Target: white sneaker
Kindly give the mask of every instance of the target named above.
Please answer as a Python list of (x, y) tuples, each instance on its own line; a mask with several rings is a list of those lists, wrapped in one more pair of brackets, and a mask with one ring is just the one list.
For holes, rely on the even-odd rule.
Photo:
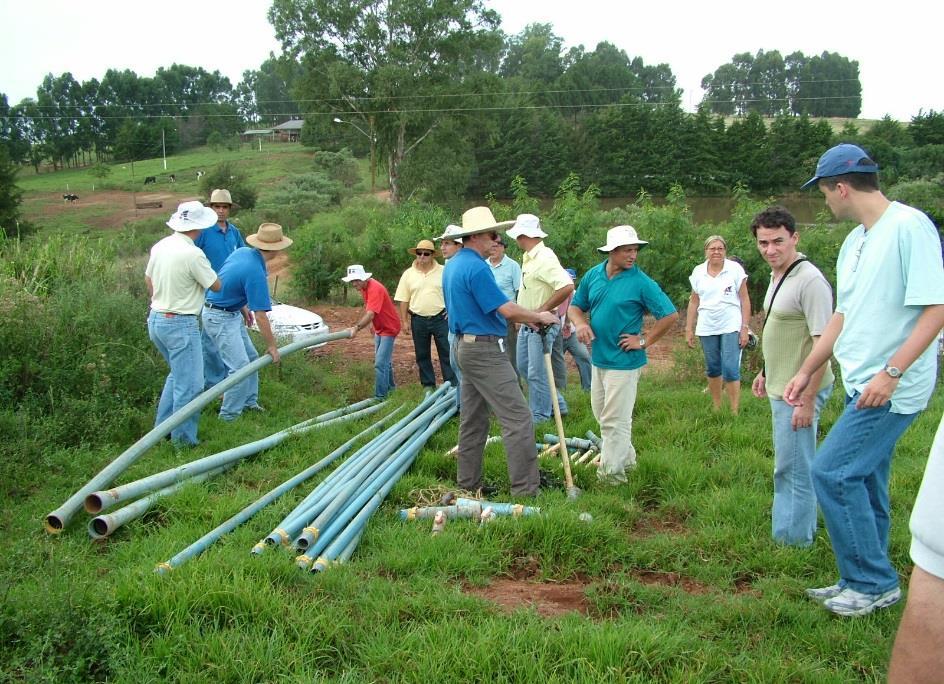
[(844, 590), (844, 585), (838, 583), (827, 587), (815, 588), (807, 588), (805, 591), (806, 595), (810, 598), (821, 602), (838, 596)]
[(838, 615), (845, 616), (860, 616), (869, 614), (875, 610), (890, 606), (898, 602), (901, 597), (900, 589), (896, 588), (880, 594), (871, 594), (861, 593), (846, 587), (838, 595), (823, 602), (823, 606), (828, 610)]

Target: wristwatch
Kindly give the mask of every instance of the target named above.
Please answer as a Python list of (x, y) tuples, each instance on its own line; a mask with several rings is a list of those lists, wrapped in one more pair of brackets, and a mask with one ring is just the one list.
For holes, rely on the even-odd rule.
[(646, 346), (646, 341), (644, 337), (640, 336), (639, 335), (638, 341), (640, 349), (644, 349)]
[(886, 365), (883, 370), (887, 373), (890, 378), (896, 379), (901, 377), (903, 373), (899, 368), (892, 366)]

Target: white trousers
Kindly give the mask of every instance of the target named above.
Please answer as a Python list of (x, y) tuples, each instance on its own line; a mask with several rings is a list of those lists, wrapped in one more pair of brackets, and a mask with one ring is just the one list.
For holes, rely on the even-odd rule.
[(593, 366), (591, 388), (591, 405), (594, 416), (599, 424), (603, 441), (598, 477), (602, 480), (613, 483), (626, 482), (625, 470), (636, 466), (636, 452), (632, 442), (632, 419), (641, 369), (627, 370), (605, 369)]

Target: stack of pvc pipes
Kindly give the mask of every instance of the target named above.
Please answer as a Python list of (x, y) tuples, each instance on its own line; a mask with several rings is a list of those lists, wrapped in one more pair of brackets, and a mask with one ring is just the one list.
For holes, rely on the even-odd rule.
[[(587, 439), (572, 437), (565, 438), (565, 442), (568, 447), (576, 450), (570, 454), (571, 463), (578, 464), (590, 464), (595, 456), (599, 455), (599, 438), (595, 437), (592, 432), (588, 432)], [(559, 439), (556, 435), (550, 434), (545, 434), (544, 439), (548, 446), (541, 455), (545, 455), (556, 453)]]
[[(188, 484), (201, 482), (232, 467), (238, 462), (264, 450), (274, 447), (290, 437), (340, 422), (355, 420), (379, 411), (383, 406), (369, 399), (321, 415), (261, 439), (233, 448), (106, 490), (100, 490), (90, 493), (84, 501), (85, 511), (97, 516), (90, 521), (88, 528), (89, 534), (93, 539), (101, 539), (110, 535), (121, 526), (141, 516), (160, 499), (177, 491)], [(104, 511), (139, 497), (144, 497), (110, 513)]]
[(271, 533), (253, 547), (252, 552), (258, 555), (270, 546), (281, 545), (297, 553), (296, 562), (299, 568), (318, 572), (337, 562), (342, 562), (352, 554), (367, 521), (399, 479), (409, 468), (425, 443), (456, 411), (455, 390), (446, 383), (428, 397), (406, 416), (362, 447), (326, 478), (287, 515)]
[(520, 517), (540, 514), (540, 508), (508, 503), (492, 502), (484, 500), (470, 499), (459, 497), (454, 505), (417, 507), (399, 510), (400, 519), (409, 521), (423, 519), (434, 519), (437, 513), (442, 512), (447, 519), (454, 519), (467, 518), (479, 520), (484, 510), (490, 507), (496, 516), (503, 516)]

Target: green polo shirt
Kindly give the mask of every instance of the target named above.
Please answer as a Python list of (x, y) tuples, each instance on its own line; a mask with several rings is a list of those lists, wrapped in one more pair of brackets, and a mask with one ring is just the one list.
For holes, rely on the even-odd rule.
[(677, 311), (670, 300), (655, 281), (634, 265), (631, 269), (622, 271), (610, 278), (606, 275), (607, 260), (587, 272), (581, 280), (571, 304), (589, 315), (591, 328), (595, 336), (592, 346), (592, 362), (594, 366), (607, 369), (628, 370), (639, 368), (648, 363), (645, 349), (625, 351), (618, 346), (620, 334), (638, 334), (642, 331), (644, 314), (649, 313), (658, 320)]

